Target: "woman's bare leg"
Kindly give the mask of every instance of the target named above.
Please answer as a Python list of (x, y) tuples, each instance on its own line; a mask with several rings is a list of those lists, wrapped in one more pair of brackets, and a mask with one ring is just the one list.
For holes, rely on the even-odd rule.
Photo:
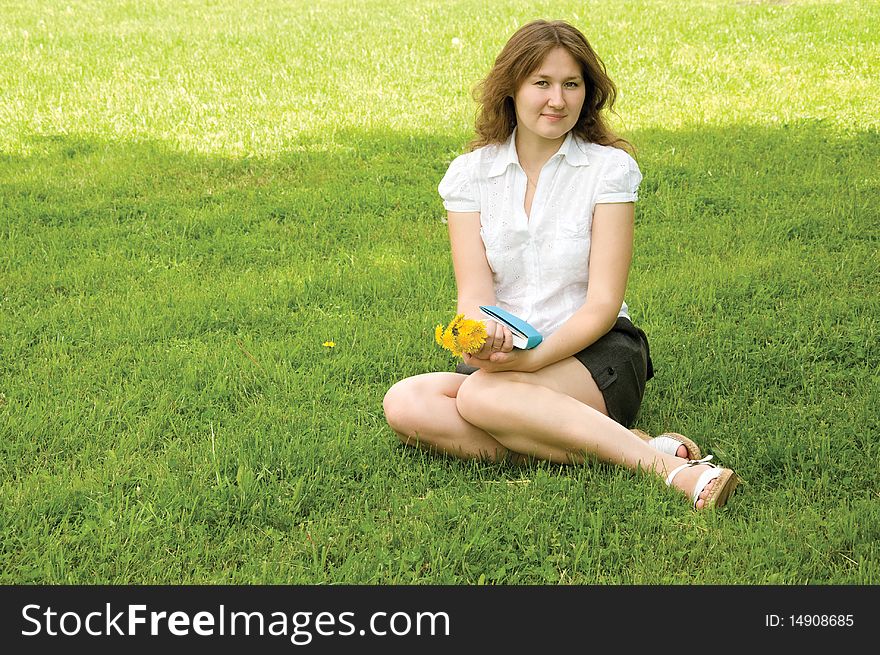
[[(569, 358), (533, 373), (511, 372), (484, 373), (480, 370), (461, 382), (455, 400), (457, 410), (463, 420), (483, 430), (502, 446), (508, 450), (560, 463), (582, 462), (587, 455), (632, 469), (651, 471), (665, 478), (670, 471), (686, 461), (678, 457), (661, 453), (586, 401), (600, 393), (593, 379), (577, 360)], [(674, 479), (673, 485), (690, 495), (706, 464), (683, 469)], [(713, 486), (711, 482), (700, 496), (705, 496)]]
[(512, 453), (484, 431), (464, 420), (456, 409), (456, 396), (467, 375), (455, 373), (439, 372), (419, 375), (402, 380), (391, 387), (384, 397), (383, 404), (386, 420), (403, 443), (465, 459), (484, 459), (492, 461), (507, 459), (515, 461), (521, 459), (516, 453)]

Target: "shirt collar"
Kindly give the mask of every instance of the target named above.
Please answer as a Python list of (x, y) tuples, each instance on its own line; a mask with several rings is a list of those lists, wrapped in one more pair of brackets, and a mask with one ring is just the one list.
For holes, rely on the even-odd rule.
[[(511, 164), (520, 165), (515, 144), (516, 126), (512, 132), (506, 143), (499, 145), (499, 152), (488, 173), (489, 178), (503, 174)], [(563, 157), (566, 162), (573, 166), (584, 166), (589, 165), (589, 160), (579, 140), (575, 138), (570, 130), (559, 150), (550, 158)]]
[(495, 177), (504, 173), (511, 164), (519, 164), (518, 157), (515, 146), (516, 126), (513, 130), (506, 143), (499, 144), (497, 156), (493, 162), (488, 173), (488, 177)]
[(559, 150), (554, 156), (563, 156), (565, 161), (570, 165), (575, 166), (585, 166), (589, 165), (589, 159), (585, 150), (585, 145), (582, 140), (576, 138), (571, 130), (567, 135), (565, 140)]

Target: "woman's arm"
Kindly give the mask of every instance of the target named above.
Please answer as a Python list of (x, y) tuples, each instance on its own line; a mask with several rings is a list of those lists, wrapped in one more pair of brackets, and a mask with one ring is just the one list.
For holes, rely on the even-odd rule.
[[(448, 212), (448, 227), (453, 265), (457, 289), (457, 312), (475, 320), (486, 320), (478, 306), (496, 304), (494, 283), (480, 232), (480, 212)], [(492, 351), (509, 352), (512, 348), (512, 335), (507, 328), (489, 319), (486, 323), (488, 337), (485, 346), (476, 356), (481, 359), (488, 358)]]
[(615, 322), (623, 302), (633, 250), (634, 220), (634, 202), (622, 203), (605, 203), (596, 205), (592, 224), (588, 290), (585, 302), (560, 328), (547, 338), (535, 349), (524, 351), (517, 350), (510, 354), (493, 356), (491, 370), (506, 370), (535, 371), (575, 354), (597, 340), (609, 331)]
[(479, 305), (493, 305), (496, 301), (491, 271), (489, 267), (483, 242), (480, 233), (480, 212), (461, 213), (457, 212), (448, 212), (448, 227), (452, 259), (457, 289), (457, 313), (463, 313), (467, 318), (480, 319), (482, 316)]

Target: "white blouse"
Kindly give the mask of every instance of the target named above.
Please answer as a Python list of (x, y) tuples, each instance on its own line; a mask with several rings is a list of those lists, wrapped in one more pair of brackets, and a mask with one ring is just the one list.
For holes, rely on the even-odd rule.
[[(445, 208), (451, 212), (480, 212), (480, 230), (493, 277), (498, 305), (529, 322), (545, 337), (557, 330), (586, 300), (593, 210), (598, 203), (635, 202), (642, 176), (634, 159), (622, 149), (588, 143), (569, 133), (559, 150), (547, 161), (540, 172), (529, 216), (523, 207), (528, 179), (518, 160), (514, 131), (506, 143), (482, 147), (453, 159), (438, 188)], [(630, 317), (625, 302), (618, 316)]]

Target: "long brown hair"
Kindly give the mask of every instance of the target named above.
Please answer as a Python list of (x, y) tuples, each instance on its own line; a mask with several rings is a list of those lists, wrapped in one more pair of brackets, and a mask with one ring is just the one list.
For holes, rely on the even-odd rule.
[(517, 124), (513, 96), (523, 81), (538, 68), (551, 50), (561, 47), (568, 51), (582, 69), (585, 86), (585, 100), (577, 122), (571, 130), (578, 136), (589, 142), (616, 147), (632, 151), (632, 145), (609, 129), (604, 113), (612, 108), (617, 92), (615, 84), (607, 75), (605, 66), (581, 32), (565, 21), (536, 20), (524, 25), (511, 36), (498, 56), (490, 72), (474, 89), (474, 97), (479, 105), (475, 126), (476, 136), (470, 144), (471, 149), (506, 141)]

